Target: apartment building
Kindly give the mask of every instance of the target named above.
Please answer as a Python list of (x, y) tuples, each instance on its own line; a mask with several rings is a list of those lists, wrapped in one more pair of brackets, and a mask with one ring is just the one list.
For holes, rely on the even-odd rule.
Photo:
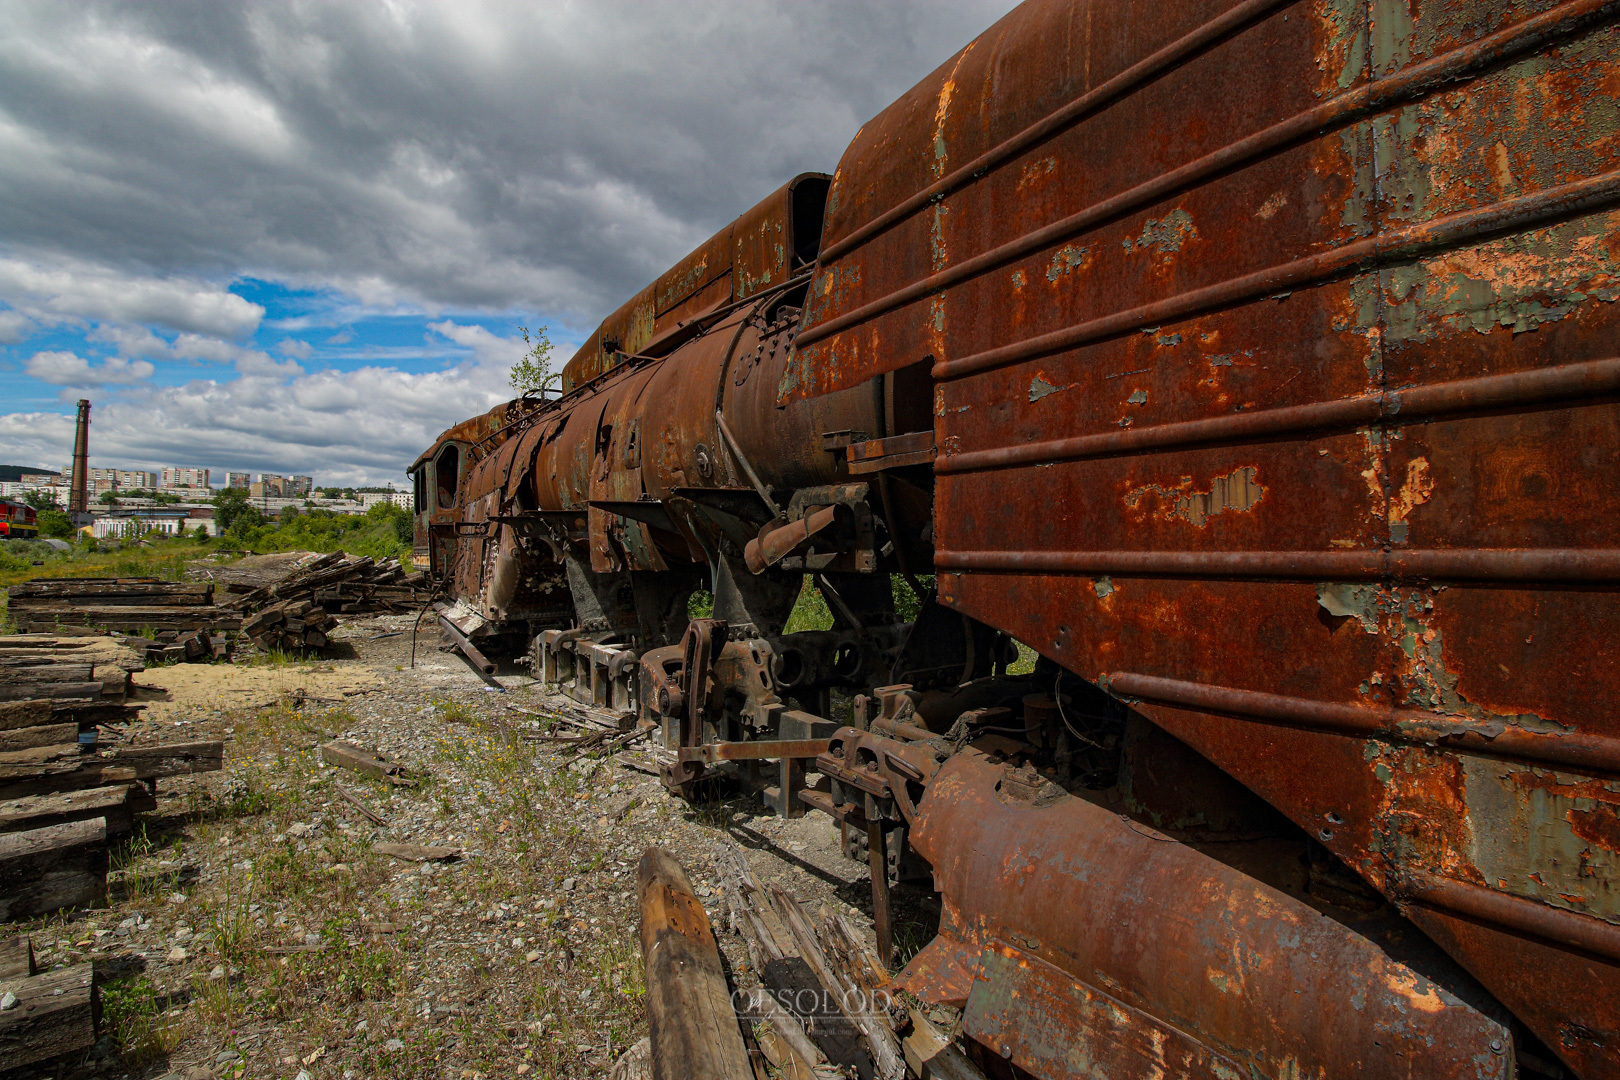
[(206, 489), (210, 487), (210, 470), (205, 468), (165, 466), (161, 471), (161, 486), (166, 489), (173, 488), (201, 488)]

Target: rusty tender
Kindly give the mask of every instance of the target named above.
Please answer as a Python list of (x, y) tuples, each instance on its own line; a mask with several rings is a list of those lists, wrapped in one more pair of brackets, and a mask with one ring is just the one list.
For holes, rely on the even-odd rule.
[[(668, 787), (689, 797), (716, 772), (750, 785), (782, 815), (816, 809), (840, 821), (849, 854), (869, 860), (880, 949), (890, 951), (892, 883), (930, 880), (944, 907), (938, 934), (896, 979), (922, 1000), (957, 1006), (977, 1064), (993, 1077), (1620, 1077), (1620, 427), (1620, 3), (1607, 0), (1187, 0), (1177, 4), (1028, 0), (863, 127), (832, 174), (796, 177), (611, 314), (563, 370), (561, 396), (526, 396), (451, 428), (415, 463), (419, 541), (446, 593), (445, 622), (489, 656), (526, 654), (547, 685), (660, 730)], [(821, 592), (831, 629), (787, 631), (801, 589)], [(702, 589), (713, 609), (692, 619), (688, 599)]]

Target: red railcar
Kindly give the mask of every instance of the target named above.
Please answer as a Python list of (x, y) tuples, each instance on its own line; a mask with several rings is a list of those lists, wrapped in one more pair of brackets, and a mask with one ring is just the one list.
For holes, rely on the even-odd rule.
[(36, 509), (24, 503), (0, 499), (0, 537), (23, 539), (36, 539), (39, 533)]

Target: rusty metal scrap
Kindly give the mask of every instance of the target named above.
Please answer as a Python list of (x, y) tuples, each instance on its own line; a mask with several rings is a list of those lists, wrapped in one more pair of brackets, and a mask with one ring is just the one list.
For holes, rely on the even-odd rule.
[[(1162, 1048), (1162, 1067), (1199, 1076), (1256, 1075), (1479, 1077), (1512, 1075), (1507, 1030), (1326, 917), (1173, 839), (1071, 795), (1042, 805), (1010, 796), (1003, 782), (1009, 769), (970, 751), (953, 757), (930, 783), (911, 840), (933, 867), (945, 906), (940, 935), (897, 980), (897, 985), (931, 1001), (948, 1000), (965, 1007), (969, 1034), (1038, 1077), (1085, 1075), (1089, 1070), (1139, 1067)], [(1013, 1018), (1031, 1012), (1041, 1018), (1036, 1026)], [(1020, 995), (1035, 996), (1035, 1006), (1017, 1007)]]

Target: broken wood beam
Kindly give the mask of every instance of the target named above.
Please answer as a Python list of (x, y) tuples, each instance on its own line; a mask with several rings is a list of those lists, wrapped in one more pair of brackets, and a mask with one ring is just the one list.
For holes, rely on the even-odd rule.
[(9, 980), (33, 976), (38, 973), (30, 935), (17, 935), (12, 937), (0, 940), (0, 980)]
[(320, 757), (326, 763), (383, 779), (395, 785), (407, 786), (412, 784), (403, 765), (390, 759), (379, 752), (368, 750), (354, 743), (342, 740), (335, 740), (320, 746)]
[(0, 1010), (0, 1060), (8, 1069), (38, 1063), (82, 1050), (95, 1043), (100, 1010), (99, 992), (91, 963), (84, 963), (31, 976), (0, 981), (0, 1000), (12, 995), (16, 1002), (8, 1009)]
[(0, 753), (68, 743), (78, 743), (79, 725), (75, 722), (51, 724), (0, 731)]
[(133, 820), (135, 812), (155, 807), (155, 803), (142, 787), (125, 783), (77, 791), (55, 793), (0, 801), (0, 833), (18, 832), (83, 820), (103, 819), (109, 836), (124, 836), (133, 831)]
[(637, 877), (640, 912), (640, 938), (645, 970), (646, 1004), (649, 1022), (655, 1080), (751, 1080), (754, 1075), (709, 919), (683, 869), (668, 850), (649, 846), (639, 862)]
[[(851, 982), (840, 978), (828, 961), (809, 920), (795, 900), (777, 883), (770, 886), (770, 895), (778, 916), (793, 938), (800, 954), (833, 999), (841, 1003), (858, 999), (862, 992)], [(892, 1028), (878, 1016), (875, 1008), (859, 1008), (852, 1014), (846, 1010), (846, 1014), (866, 1040), (879, 1080), (903, 1080), (906, 1069), (901, 1048)]]
[(918, 1010), (910, 1009), (913, 1031), (903, 1041), (907, 1064), (911, 1071), (923, 1080), (986, 1080), (985, 1075), (954, 1043)]
[(205, 772), (220, 771), (223, 766), (223, 742), (218, 740), (119, 747), (98, 760), (105, 766), (133, 768), (135, 778), (143, 780)]
[(66, 908), (99, 905), (105, 901), (108, 860), (106, 823), (101, 817), (19, 832), (0, 833), (0, 921), (16, 921)]

